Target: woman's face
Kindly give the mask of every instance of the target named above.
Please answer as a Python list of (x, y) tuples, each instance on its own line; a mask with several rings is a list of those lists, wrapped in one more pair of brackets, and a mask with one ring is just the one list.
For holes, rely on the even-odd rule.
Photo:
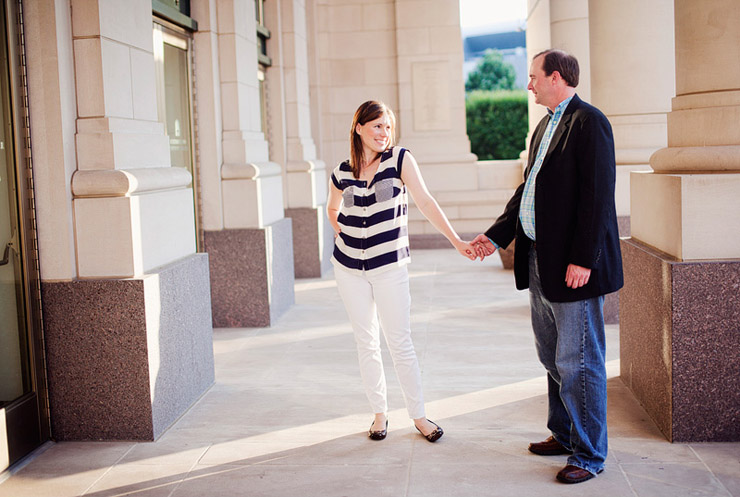
[(360, 135), (363, 145), (364, 152), (372, 151), (370, 152), (380, 153), (384, 151), (389, 147), (392, 130), (391, 122), (387, 114), (384, 114), (377, 119), (368, 122), (363, 125), (357, 123), (356, 132)]

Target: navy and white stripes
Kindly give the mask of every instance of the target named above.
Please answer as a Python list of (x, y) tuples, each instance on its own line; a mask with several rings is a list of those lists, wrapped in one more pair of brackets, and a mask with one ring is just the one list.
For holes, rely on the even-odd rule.
[(369, 182), (354, 178), (348, 162), (344, 162), (334, 169), (331, 178), (334, 186), (342, 192), (343, 201), (337, 221), (341, 229), (340, 235), (336, 239), (332, 262), (342, 269), (357, 272), (378, 272), (410, 262), (408, 234), (408, 202), (406, 189), (401, 179), (401, 166), (406, 149), (395, 147), (384, 152), (374, 178)]

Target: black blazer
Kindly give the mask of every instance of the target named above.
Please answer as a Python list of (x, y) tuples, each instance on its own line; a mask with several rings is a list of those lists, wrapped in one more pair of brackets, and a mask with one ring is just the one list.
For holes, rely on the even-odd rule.
[[(582, 101), (576, 94), (565, 110), (554, 134), (536, 179), (535, 194), (535, 222), (538, 263), (542, 287), (546, 298), (553, 302), (568, 302), (586, 299), (616, 291), (624, 285), (614, 197), (616, 169), (613, 136), (609, 121), (598, 109)], [(485, 233), (490, 238), (501, 247), (506, 247), (516, 237), (514, 270), (517, 290), (529, 288), (528, 253), (532, 242), (524, 233), (519, 220), (520, 202), (525, 183), (522, 183), (509, 201), (504, 212)], [(565, 283), (566, 270), (569, 263), (592, 269), (589, 282), (581, 288), (571, 290)], [(550, 118), (548, 114), (537, 125), (530, 142), (528, 166), (525, 172), (525, 182), (532, 169), (538, 149)]]

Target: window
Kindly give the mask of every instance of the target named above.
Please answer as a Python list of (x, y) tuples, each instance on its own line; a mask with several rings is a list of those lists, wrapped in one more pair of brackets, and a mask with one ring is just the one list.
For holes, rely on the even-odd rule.
[(265, 23), (264, 0), (255, 0), (256, 27), (257, 33), (258, 70), (261, 122), (262, 132), (267, 133), (267, 123), (265, 78), (267, 69), (272, 63), (267, 50), (267, 41), (270, 37), (270, 31), (266, 28)]
[(257, 24), (257, 29), (258, 59), (260, 64), (266, 67), (271, 66), (271, 61), (267, 51), (267, 41), (270, 37), (270, 31), (265, 27), (264, 4), (264, 0), (255, 0), (255, 9)]
[(193, 174), (193, 166), (191, 112), (190, 69), (189, 59), (190, 37), (155, 22), (154, 27), (154, 51), (157, 92), (157, 103), (159, 119), (165, 126), (169, 140), (171, 161), (172, 166), (183, 167)]
[[(164, 124), (169, 143), (171, 166), (184, 168), (192, 175), (193, 207), (195, 214), (196, 233), (200, 233), (198, 213), (198, 176), (194, 162), (195, 152), (192, 110), (192, 67), (191, 63), (192, 45), (192, 35), (186, 30), (159, 18), (155, 17), (153, 24), (153, 43), (158, 119)], [(200, 250), (202, 246), (201, 236), (196, 236), (196, 243)]]

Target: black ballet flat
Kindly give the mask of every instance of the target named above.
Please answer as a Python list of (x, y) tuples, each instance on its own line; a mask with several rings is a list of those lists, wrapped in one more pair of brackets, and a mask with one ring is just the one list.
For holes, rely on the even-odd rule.
[(380, 431), (372, 431), (372, 426), (374, 422), (371, 424), (371, 428), (368, 433), (369, 438), (373, 440), (381, 440), (385, 439), (387, 435), (388, 421), (389, 420), (386, 420), (386, 424), (385, 429), (384, 429)]
[(436, 430), (425, 436), (417, 426), (417, 431), (423, 435), (429, 442), (435, 442), (443, 436), (444, 432), (442, 428), (432, 421), (428, 419), (428, 421), (436, 426)]

